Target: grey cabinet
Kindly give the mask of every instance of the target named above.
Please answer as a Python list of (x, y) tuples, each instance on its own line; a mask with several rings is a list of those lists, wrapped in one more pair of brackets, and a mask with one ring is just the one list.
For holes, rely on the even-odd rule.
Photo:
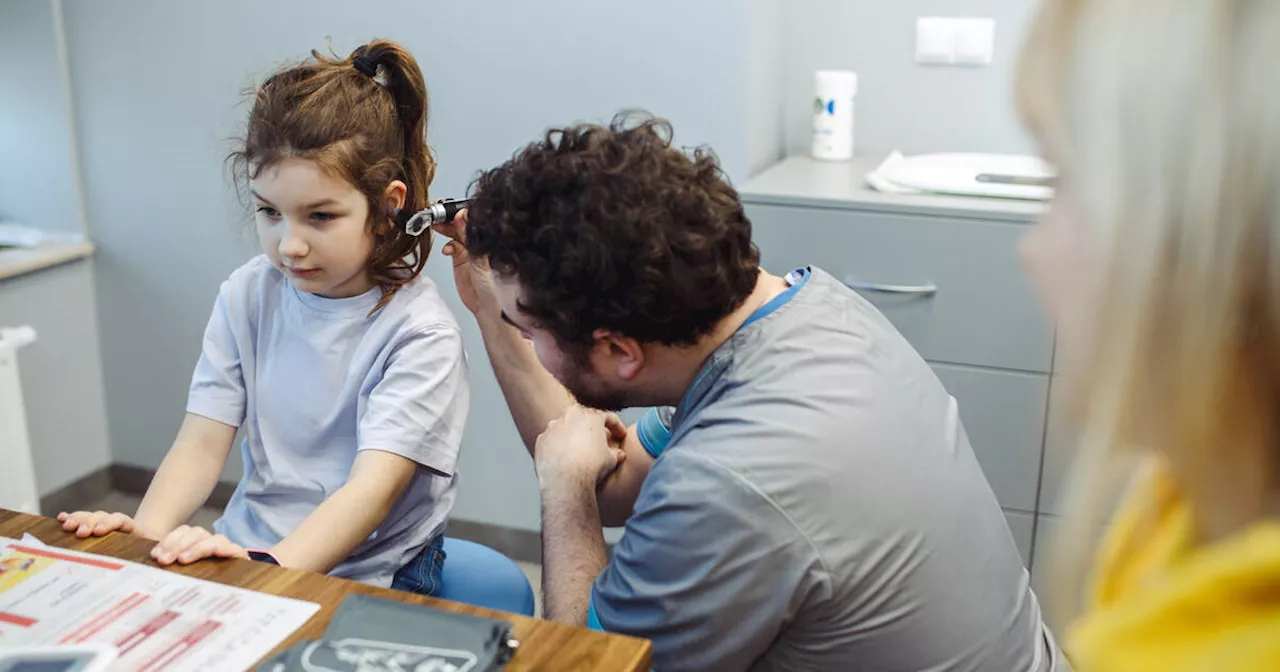
[(1076, 434), (1072, 431), (1066, 409), (1061, 397), (1064, 391), (1061, 380), (1055, 377), (1050, 402), (1045, 440), (1044, 465), (1041, 482), (1039, 514), (1064, 515), (1063, 502), (1069, 473), (1076, 451)]
[[(1036, 520), (1032, 561), (1034, 567), (1032, 585), (1039, 599), (1042, 609), (1051, 619), (1059, 614), (1058, 600), (1064, 597), (1061, 585), (1054, 585), (1054, 581), (1061, 579), (1062, 562), (1069, 567), (1083, 561), (1086, 574), (1092, 573), (1092, 557), (1111, 530), (1107, 524), (1096, 523), (1081, 531), (1072, 530), (1072, 534), (1082, 533), (1086, 535), (1086, 539), (1069, 541), (1065, 549), (1054, 542), (1066, 531), (1071, 521), (1053, 514), (1040, 514)], [(1067, 552), (1065, 557), (1059, 556)]]
[(1055, 614), (1054, 601), (1057, 595), (1051, 580), (1054, 547), (1053, 540), (1061, 531), (1062, 520), (1055, 516), (1046, 514), (1038, 516), (1034, 536), (1034, 548), (1032, 557), (1033, 575), (1033, 587), (1040, 601), (1042, 609), (1046, 614)]
[[(1052, 330), (1018, 261), (1018, 241), (1043, 209), (1041, 204), (991, 200), (879, 194), (863, 186), (862, 178), (871, 163), (827, 164), (794, 157), (762, 173), (741, 191), (764, 266), (776, 274), (807, 265), (818, 266), (846, 283), (876, 305), (926, 359), (955, 399), (977, 458), (1005, 513), (1013, 539), (1029, 568), (1040, 537), (1037, 517), (1045, 500), (1041, 489), (1054, 343)], [(1056, 457), (1069, 460), (1069, 440), (1063, 438)], [(1061, 470), (1055, 462), (1055, 479)]]
[(1044, 375), (1011, 372), (933, 363), (933, 368), (943, 384), (958, 403), (960, 416), (974, 450), (975, 455), (1002, 507), (1027, 512), (1036, 512), (1037, 488), (1041, 466), (1046, 401), (1048, 394), (1048, 378)]
[(873, 301), (927, 360), (1047, 373), (1051, 369), (1053, 342), (1042, 312), (1018, 264), (1016, 249), (1025, 225), (866, 211), (807, 208), (752, 204), (747, 211), (765, 266), (777, 272), (808, 264), (823, 268)]
[(1033, 561), (1033, 545), (1035, 541), (1036, 518), (1034, 514), (1014, 511), (1005, 511), (1005, 516), (1015, 543), (1026, 567), (1031, 568)]

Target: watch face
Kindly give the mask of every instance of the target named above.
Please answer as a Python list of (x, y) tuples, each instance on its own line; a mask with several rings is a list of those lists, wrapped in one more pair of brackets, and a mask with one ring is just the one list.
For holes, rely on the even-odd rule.
[(271, 554), (258, 551), (248, 551), (248, 555), (251, 560), (262, 562), (274, 565), (279, 565), (278, 561)]

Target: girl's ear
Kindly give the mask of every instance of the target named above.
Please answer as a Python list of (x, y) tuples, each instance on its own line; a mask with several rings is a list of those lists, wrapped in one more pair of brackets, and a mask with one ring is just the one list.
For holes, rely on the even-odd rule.
[(384, 199), (386, 208), (390, 211), (394, 212), (404, 207), (407, 193), (407, 185), (402, 180), (393, 180), (384, 191)]

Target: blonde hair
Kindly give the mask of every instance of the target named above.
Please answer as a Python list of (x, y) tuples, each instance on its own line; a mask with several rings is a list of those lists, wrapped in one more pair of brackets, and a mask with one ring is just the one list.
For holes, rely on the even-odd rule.
[(1090, 248), (1091, 277), (1077, 279), (1090, 285), (1091, 342), (1083, 354), (1071, 390), (1081, 423), (1081, 445), (1067, 495), (1071, 519), (1055, 553), (1055, 604), (1068, 614), (1077, 610), (1093, 536), (1120, 475), (1131, 474), (1137, 458), (1156, 456), (1168, 469), (1182, 495), (1191, 503), (1201, 540), (1217, 538), (1273, 512), (1280, 473), (1280, 136), (1280, 2), (1269, 0), (1047, 0), (1036, 19), (1026, 43), (1017, 83), (1020, 110), (1050, 159), (1060, 166)]

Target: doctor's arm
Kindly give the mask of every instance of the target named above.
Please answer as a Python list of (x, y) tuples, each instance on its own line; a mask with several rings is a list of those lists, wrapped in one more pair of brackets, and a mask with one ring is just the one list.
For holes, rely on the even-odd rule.
[[(467, 218), (465, 210), (452, 222), (434, 227), (436, 231), (453, 239), (442, 250), (452, 261), (456, 288), (463, 303), (474, 316), (480, 329), (488, 356), (525, 449), (533, 456), (537, 441), (553, 420), (562, 417), (577, 401), (539, 362), (531, 344), (522, 337), (518, 330), (504, 320), (493, 287), (488, 264), (483, 260), (471, 260), (464, 247)], [(618, 468), (598, 487), (597, 494), (602, 523), (609, 527), (623, 526), (630, 515), (642, 484), (653, 462), (652, 458), (639, 442), (635, 424), (625, 433), (613, 436), (622, 452)]]

